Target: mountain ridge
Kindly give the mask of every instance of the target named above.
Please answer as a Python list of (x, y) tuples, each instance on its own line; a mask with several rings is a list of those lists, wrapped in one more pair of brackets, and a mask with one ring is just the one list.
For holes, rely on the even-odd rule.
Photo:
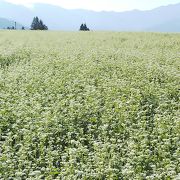
[[(123, 31), (149, 31), (150, 28), (152, 32), (153, 31), (158, 31), (163, 32), (167, 30), (167, 32), (180, 32), (180, 27), (178, 26), (178, 22), (180, 18), (180, 3), (176, 4), (171, 4), (167, 6), (163, 6), (150, 10), (145, 11), (140, 10), (136, 10), (122, 12), (110, 11), (96, 11), (80, 9), (75, 9), (71, 10), (63, 8), (58, 6), (40, 3), (34, 4), (34, 8), (28, 8), (24, 6), (20, 5), (15, 5), (10, 3), (4, 2), (0, 2), (0, 16), (8, 19), (12, 19), (26, 26), (30, 27), (30, 25), (34, 16), (39, 16), (44, 22), (51, 30), (78, 30), (81, 23), (86, 22), (89, 28), (93, 30)], [(167, 24), (169, 23), (174, 27), (161, 29), (161, 24)]]

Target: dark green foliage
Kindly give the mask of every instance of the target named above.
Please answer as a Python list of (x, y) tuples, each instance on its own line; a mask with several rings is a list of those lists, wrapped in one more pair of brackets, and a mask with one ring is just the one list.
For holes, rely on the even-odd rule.
[(42, 23), (44, 22), (37, 17), (34, 17), (33, 21), (31, 25), (31, 30), (48, 30), (48, 27), (44, 24)]
[(90, 29), (86, 27), (88, 26), (85, 24), (81, 24), (80, 29), (80, 31), (90, 31)]
[(15, 30), (15, 27), (13, 26), (11, 27), (7, 27), (8, 30)]

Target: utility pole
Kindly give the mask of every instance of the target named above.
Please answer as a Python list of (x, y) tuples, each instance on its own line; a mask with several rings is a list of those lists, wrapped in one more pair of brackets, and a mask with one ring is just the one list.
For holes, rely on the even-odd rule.
[(15, 31), (16, 29), (16, 21), (15, 23)]

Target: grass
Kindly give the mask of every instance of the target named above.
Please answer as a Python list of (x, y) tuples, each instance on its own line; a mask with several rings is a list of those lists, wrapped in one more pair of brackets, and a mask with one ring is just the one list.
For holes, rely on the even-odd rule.
[(180, 139), (179, 102), (179, 82), (180, 34), (136, 33), (98, 32), (60, 32), (0, 31), (0, 179), (92, 179), (120, 179), (124, 180), (137, 179), (178, 179), (180, 175)]

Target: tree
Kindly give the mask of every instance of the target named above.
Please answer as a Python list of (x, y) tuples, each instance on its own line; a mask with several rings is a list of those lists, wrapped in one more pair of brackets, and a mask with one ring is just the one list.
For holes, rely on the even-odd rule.
[(42, 20), (40, 20), (39, 23), (39, 29), (42, 30), (48, 30), (48, 27), (44, 24)]
[(80, 29), (80, 31), (83, 31), (84, 29), (84, 24), (81, 24)]
[(80, 31), (90, 31), (89, 27), (88, 29), (86, 24), (85, 22), (85, 24), (81, 24), (80, 29)]
[(31, 25), (31, 30), (37, 30), (38, 28), (38, 24), (39, 20), (38, 17), (34, 17)]
[(40, 20), (39, 23), (39, 29), (42, 30), (44, 29), (44, 25), (42, 20)]
[(87, 31), (87, 26), (88, 25), (84, 24), (84, 31)]
[(34, 17), (31, 25), (31, 30), (48, 30), (48, 27), (44, 24), (42, 20), (37, 17)]
[(8, 30), (15, 30), (15, 27), (13, 26), (11, 27), (7, 27)]

